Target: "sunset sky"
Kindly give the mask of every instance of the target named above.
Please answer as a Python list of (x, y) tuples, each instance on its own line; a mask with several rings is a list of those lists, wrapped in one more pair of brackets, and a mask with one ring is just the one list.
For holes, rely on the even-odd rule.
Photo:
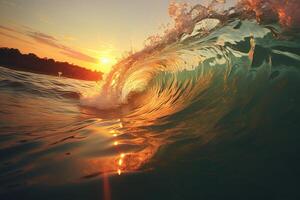
[[(0, 47), (18, 48), (23, 53), (33, 52), (40, 57), (46, 57), (61, 61), (65, 61), (92, 69), (104, 71), (109, 71), (110, 66), (127, 51), (131, 49), (131, 45), (135, 50), (141, 49), (147, 37), (158, 32), (161, 25), (171, 22), (168, 11), (169, 0), (0, 0)], [(176, 2), (203, 3), (208, 2), (206, 0), (188, 0)]]

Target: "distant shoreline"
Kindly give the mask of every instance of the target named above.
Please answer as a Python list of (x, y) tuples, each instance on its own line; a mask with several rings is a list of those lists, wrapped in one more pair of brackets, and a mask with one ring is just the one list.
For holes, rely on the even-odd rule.
[(27, 54), (22, 54), (18, 49), (8, 48), (0, 48), (0, 64), (2, 67), (28, 72), (55, 76), (59, 76), (76, 79), (83, 80), (94, 81), (98, 81), (102, 79), (102, 73), (89, 70), (82, 67), (64, 62), (59, 62), (52, 59), (44, 58), (40, 58), (34, 54), (31, 53)]

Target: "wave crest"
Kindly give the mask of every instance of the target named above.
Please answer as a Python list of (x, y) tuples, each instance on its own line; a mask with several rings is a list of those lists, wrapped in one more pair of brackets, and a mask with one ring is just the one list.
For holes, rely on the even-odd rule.
[[(280, 28), (274, 24), (263, 25), (258, 23), (253, 18), (253, 13), (257, 13), (257, 5), (263, 5), (263, 9), (271, 9), (273, 12), (276, 6), (269, 0), (267, 4), (260, 1), (245, 0), (240, 2), (237, 6), (228, 10), (217, 10), (215, 5), (221, 5), (215, 1), (205, 7), (201, 5), (191, 6), (185, 3), (176, 3), (172, 1), (169, 8), (169, 13), (174, 21), (174, 27), (166, 29), (162, 35), (156, 35), (148, 38), (148, 45), (141, 51), (130, 56), (116, 64), (112, 70), (107, 76), (101, 87), (100, 92), (95, 95), (82, 97), (81, 101), (83, 105), (96, 107), (99, 109), (104, 109), (117, 108), (125, 104), (129, 104), (134, 103), (136, 109), (132, 113), (147, 113), (165, 109), (165, 112), (160, 111), (158, 116), (168, 115), (181, 110), (197, 99), (197, 95), (210, 86), (216, 84), (221, 76), (225, 82), (236, 70), (242, 70), (249, 71), (257, 61), (261, 55), (256, 55), (255, 51), (256, 41), (263, 40), (276, 32), (280, 32)], [(280, 14), (277, 13), (278, 22), (281, 22)], [(270, 18), (274, 17), (274, 13), (270, 13)], [(270, 57), (270, 55), (265, 54), (264, 57)], [(290, 25), (294, 23), (291, 20)]]

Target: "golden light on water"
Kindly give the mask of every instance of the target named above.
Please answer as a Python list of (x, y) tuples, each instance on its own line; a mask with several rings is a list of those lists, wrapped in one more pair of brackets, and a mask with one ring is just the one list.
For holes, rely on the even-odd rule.
[(121, 160), (120, 158), (118, 163), (120, 167), (121, 166), (123, 162), (122, 158)]
[(118, 175), (121, 175), (121, 169), (118, 169), (118, 173), (117, 171)]

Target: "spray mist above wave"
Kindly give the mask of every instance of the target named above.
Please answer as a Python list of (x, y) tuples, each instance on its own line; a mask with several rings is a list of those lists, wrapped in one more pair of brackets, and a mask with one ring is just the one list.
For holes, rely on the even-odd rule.
[[(280, 24), (284, 29), (289, 29), (298, 28), (299, 20), (296, 10), (299, 6), (298, 1), (248, 0), (239, 1), (236, 6), (226, 10), (222, 6), (226, 1), (214, 0), (207, 6), (199, 5), (192, 5), (185, 3), (178, 3), (172, 0), (169, 6), (169, 14), (173, 21), (173, 26), (168, 25), (162, 33), (154, 35), (147, 38), (144, 49), (127, 57), (114, 66), (112, 70), (102, 83), (100, 91), (95, 94), (88, 96), (84, 96), (81, 100), (82, 105), (95, 107), (99, 109), (105, 109), (116, 108), (125, 104), (132, 103), (138, 95), (143, 95), (138, 106), (148, 107), (147, 112), (169, 106), (176, 107), (178, 102), (178, 107), (182, 108), (183, 101), (192, 101), (194, 96), (207, 87), (199, 86), (199, 80), (205, 81), (208, 87), (209, 83), (212, 79), (214, 71), (207, 69), (212, 65), (205, 61), (212, 60), (211, 62), (217, 64), (223, 64), (227, 63), (227, 71), (233, 67), (228, 66), (232, 59), (224, 49), (225, 43), (229, 43), (234, 44), (248, 37), (253, 37), (254, 30), (249, 29), (238, 35), (225, 37), (231, 32), (223, 34), (217, 34), (213, 35), (217, 30), (226, 29), (226, 25), (236, 20), (250, 20), (255, 19), (259, 23), (265, 24), (276, 23)], [(263, 37), (266, 33), (265, 27), (259, 28), (257, 25), (256, 37)], [(249, 50), (249, 58), (253, 60), (254, 40), (251, 40)], [(235, 25), (237, 30), (242, 22), (240, 21)], [(180, 108), (174, 108), (174, 112)], [(181, 99), (182, 94), (185, 100)], [(231, 54), (235, 54), (232, 50)]]
[(297, 0), (244, 0), (239, 2), (237, 6), (237, 8), (246, 10), (252, 12), (254, 12), (259, 23), (260, 22), (264, 22), (262, 23), (269, 22), (275, 22), (277, 21), (282, 25), (286, 27), (293, 28), (300, 28), (300, 16), (299, 12), (300, 6), (300, 2)]

